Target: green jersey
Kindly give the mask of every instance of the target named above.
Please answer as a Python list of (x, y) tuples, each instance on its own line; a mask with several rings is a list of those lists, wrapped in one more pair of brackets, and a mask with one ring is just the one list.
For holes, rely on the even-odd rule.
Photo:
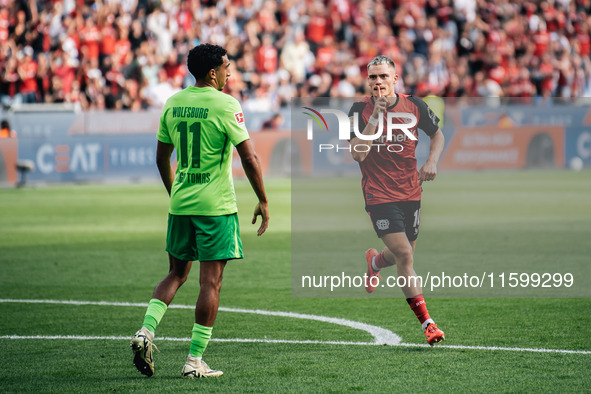
[(240, 105), (236, 99), (211, 87), (200, 88), (191, 86), (177, 93), (168, 99), (163, 109), (157, 136), (158, 140), (164, 143), (173, 144), (176, 150), (177, 164), (174, 182), (172, 187), (169, 213), (176, 215), (193, 215), (214, 216), (227, 215), (237, 212), (236, 200), (232, 176), (232, 147), (250, 138), (244, 123), (243, 113)]

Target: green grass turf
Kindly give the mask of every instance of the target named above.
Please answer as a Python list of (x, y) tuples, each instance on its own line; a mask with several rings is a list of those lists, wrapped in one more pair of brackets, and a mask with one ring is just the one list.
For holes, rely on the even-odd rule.
[[(519, 352), (436, 348), (302, 344), (211, 342), (204, 356), (209, 364), (226, 372), (221, 379), (186, 381), (178, 377), (188, 349), (188, 342), (156, 341), (162, 353), (156, 353), (156, 375), (149, 379), (140, 376), (132, 365), (127, 340), (26, 340), (0, 339), (0, 387), (2, 392), (82, 392), (93, 391), (154, 392), (334, 391), (585, 391), (591, 389), (591, 355)], [(157, 184), (134, 185), (70, 185), (0, 190), (0, 298), (147, 302), (155, 284), (168, 271), (164, 249), (167, 201), (163, 187)], [(591, 172), (544, 171), (522, 172), (441, 174), (438, 180), (425, 186), (421, 232), (416, 254), (417, 269), (434, 260), (446, 266), (457, 260), (477, 259), (482, 266), (504, 268), (498, 260), (520, 260), (581, 268), (591, 254), (588, 238), (591, 233)], [(404, 300), (395, 293), (369, 298), (293, 298), (291, 287), (291, 186), (288, 180), (268, 180), (272, 222), (268, 233), (257, 238), (250, 220), (255, 201), (245, 181), (236, 182), (246, 260), (228, 263), (220, 302), (223, 307), (295, 312), (350, 319), (392, 330), (408, 343), (425, 343), (422, 332)], [(430, 313), (446, 332), (448, 345), (489, 346), (589, 350), (590, 302), (587, 298), (465, 298), (428, 298)], [(50, 335), (131, 336), (141, 323), (145, 309), (137, 307), (82, 306), (0, 303), (0, 335)], [(370, 334), (346, 327), (314, 321), (220, 311), (214, 330), (214, 338), (244, 338), (371, 342)], [(349, 221), (321, 224), (329, 229), (361, 226), (358, 242), (328, 253), (337, 260), (353, 260), (351, 253), (363, 254), (368, 242), (379, 247), (368, 223)], [(189, 337), (194, 312), (170, 308), (158, 329), (157, 336)], [(199, 280), (194, 273), (176, 296), (174, 304), (194, 304)], [(326, 215), (332, 196), (314, 197), (318, 190), (302, 190), (319, 204), (309, 215)], [(358, 195), (343, 202), (368, 222)], [(311, 238), (327, 233), (326, 228), (310, 228)], [(359, 266), (362, 272), (364, 261), (346, 261)], [(345, 178), (334, 185), (349, 184)]]

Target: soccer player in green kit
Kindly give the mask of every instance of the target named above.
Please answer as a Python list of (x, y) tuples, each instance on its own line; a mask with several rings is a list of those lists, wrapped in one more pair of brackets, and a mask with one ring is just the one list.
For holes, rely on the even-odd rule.
[[(236, 147), (246, 174), (259, 201), (254, 210), (253, 225), (259, 215), (263, 218), (257, 233), (261, 236), (267, 228), (269, 220), (268, 206), (259, 160), (250, 142), (239, 101), (221, 91), (230, 75), (230, 63), (224, 49), (216, 45), (202, 44), (190, 50), (187, 61), (188, 69), (196, 79), (196, 83), (169, 98), (163, 109), (157, 136), (158, 141), (156, 161), (164, 186), (171, 197), (170, 202), (166, 247), (169, 257), (169, 273), (155, 288), (147, 309), (142, 327), (132, 338), (130, 344), (134, 353), (134, 365), (143, 375), (152, 376), (154, 372), (153, 343), (155, 329), (180, 286), (186, 281), (193, 261), (200, 261), (200, 290), (196, 305), (189, 356), (182, 370), (182, 378), (222, 376), (222, 371), (211, 369), (201, 358), (210, 338), (218, 309), (223, 270), (227, 260), (243, 258), (232, 173), (232, 146)], [(176, 148), (177, 168), (173, 177), (170, 158)]]

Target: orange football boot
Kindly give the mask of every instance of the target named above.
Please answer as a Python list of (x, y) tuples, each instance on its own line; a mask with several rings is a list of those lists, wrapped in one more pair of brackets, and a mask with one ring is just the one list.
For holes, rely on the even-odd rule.
[(372, 261), (373, 257), (378, 255), (380, 253), (374, 248), (366, 250), (365, 254), (367, 265), (367, 280), (365, 288), (368, 293), (371, 293), (377, 288), (370, 283), (373, 281), (369, 280), (373, 277), (377, 277), (379, 279), (378, 282), (381, 281), (380, 271), (373, 270), (372, 265)]
[(432, 346), (436, 343), (438, 343), (444, 340), (445, 340), (445, 335), (443, 331), (439, 329), (435, 323), (430, 323), (432, 324), (429, 324), (425, 331), (425, 334), (428, 344)]

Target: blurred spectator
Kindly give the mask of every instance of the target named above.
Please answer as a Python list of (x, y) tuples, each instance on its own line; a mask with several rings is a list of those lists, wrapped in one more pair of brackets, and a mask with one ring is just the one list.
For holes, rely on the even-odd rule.
[(20, 78), (17, 71), (18, 61), (16, 57), (10, 57), (4, 61), (3, 69), (0, 73), (0, 98), (4, 107), (9, 107), (13, 104), (17, 104), (23, 101), (19, 92)]
[(174, 87), (167, 73), (163, 68), (158, 73), (158, 83), (149, 85), (145, 88), (144, 92), (144, 96), (150, 106), (157, 108), (162, 108), (164, 105), (167, 99), (175, 93), (181, 89), (179, 89)]
[(28, 103), (33, 103), (37, 101), (36, 96), (38, 88), (37, 83), (37, 70), (38, 66), (36, 61), (32, 58), (34, 53), (32, 46), (27, 46), (17, 54), (17, 58), (19, 61), (17, 71), (21, 81), (20, 90), (23, 102)]
[(265, 34), (263, 37), (262, 43), (259, 47), (256, 52), (256, 64), (257, 72), (262, 73), (272, 73), (276, 72), (277, 68), (277, 49), (273, 45), (273, 40), (270, 34)]
[(501, 128), (513, 128), (515, 125), (515, 123), (511, 117), (506, 113), (502, 113), (499, 118), (498, 122), (498, 126)]
[(294, 34), (294, 39), (288, 41), (283, 49), (281, 56), (282, 65), (287, 71), (291, 73), (293, 82), (298, 83), (303, 82), (306, 77), (306, 70), (313, 55), (302, 31), (297, 30)]
[(262, 130), (270, 130), (275, 131), (280, 130), (283, 126), (284, 121), (283, 116), (279, 113), (275, 113), (271, 118), (263, 122), (262, 126), (261, 127)]
[(185, 64), (185, 53), (200, 42), (211, 42), (226, 46), (233, 65), (227, 92), (242, 101), (245, 108), (272, 112), (287, 105), (293, 96), (352, 96), (368, 94), (365, 80), (367, 63), (379, 52), (395, 59), (399, 76), (397, 91), (418, 95), (433, 94), (452, 97), (487, 96), (546, 98), (559, 96), (567, 99), (591, 95), (591, 3), (587, 0), (415, 0), (308, 0), (300, 1), (240, 0), (203, 1), (191, 0), (156, 2), (136, 1), (89, 2), (69, 0), (60, 1), (4, 0), (0, 9), (0, 102), (6, 107), (23, 102), (79, 102), (84, 110), (104, 108), (136, 110), (153, 106), (159, 107), (170, 93), (193, 83)]
[(246, 111), (255, 112), (259, 112), (268, 113), (274, 111), (273, 104), (271, 101), (270, 96), (266, 90), (262, 87), (255, 88), (254, 94), (245, 101), (243, 107)]
[(0, 138), (13, 138), (17, 137), (15, 131), (11, 129), (10, 124), (7, 120), (2, 120), (0, 124)]

